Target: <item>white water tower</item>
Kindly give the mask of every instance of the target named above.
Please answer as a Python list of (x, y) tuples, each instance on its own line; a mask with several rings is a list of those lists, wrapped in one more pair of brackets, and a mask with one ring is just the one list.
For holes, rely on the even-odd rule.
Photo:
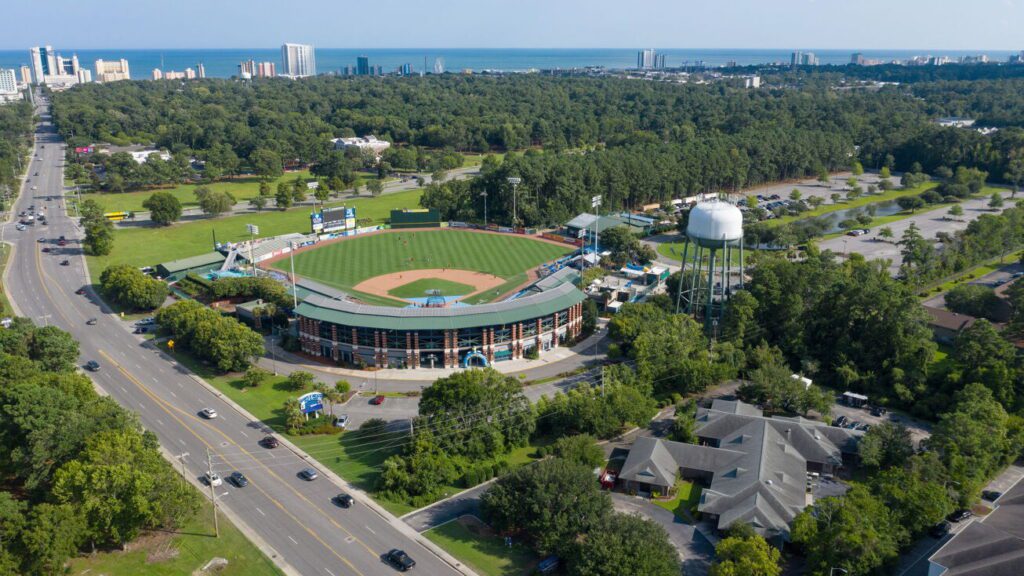
[[(736, 288), (743, 288), (743, 215), (736, 206), (721, 200), (701, 201), (690, 210), (682, 261), (683, 265), (677, 295), (676, 309), (694, 315), (697, 319), (702, 320), (709, 331), (715, 330), (722, 317), (726, 303), (734, 288), (733, 277), (737, 277)], [(738, 270), (734, 263), (734, 256), (738, 256)]]

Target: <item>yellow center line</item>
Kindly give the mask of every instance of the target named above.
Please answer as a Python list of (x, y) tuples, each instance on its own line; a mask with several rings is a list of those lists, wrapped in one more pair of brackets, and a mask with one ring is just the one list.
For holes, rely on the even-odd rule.
[[(222, 458), (228, 460), (226, 456), (202, 437), (174, 412), (178, 412), (218, 433), (261, 467), (278, 480), (290, 491), (313, 507), (317, 512), (360, 544), (375, 557), (378, 553), (328, 515), (318, 506), (285, 482), (281, 477), (266, 466), (262, 462), (224, 433), (193, 416), (162, 400), (144, 384), (133, 376), (121, 365), (103, 350), (99, 350), (99, 354), (112, 364), (145, 394), (158, 404), (161, 409), (173, 418), (208, 448)], [(309, 534), (359, 575), (364, 576), (350, 561), (336, 551), (317, 534), (297, 518), (282, 504), (259, 486), (257, 482), (249, 482)]]

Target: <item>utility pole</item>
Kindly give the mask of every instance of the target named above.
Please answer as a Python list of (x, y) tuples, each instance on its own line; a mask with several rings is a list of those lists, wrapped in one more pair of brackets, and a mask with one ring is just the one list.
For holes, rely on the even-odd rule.
[(181, 467), (181, 473), (184, 478), (186, 476), (186, 472), (184, 459), (190, 454), (186, 452), (178, 455), (177, 458), (179, 460)]
[(219, 538), (219, 527), (217, 511), (217, 503), (215, 490), (212, 479), (213, 477), (211, 453), (209, 448), (207, 446), (208, 473), (207, 476), (210, 489), (210, 493), (213, 505), (213, 515), (215, 531), (215, 537)]
[(518, 220), (517, 213), (517, 187), (521, 182), (521, 178), (517, 177), (508, 177), (507, 180), (513, 187), (513, 220), (512, 225), (514, 229), (517, 224)]
[[(592, 197), (592, 206), (595, 210), (596, 218), (595, 222), (594, 247), (594, 253), (597, 258), (599, 246), (598, 242), (600, 230), (600, 208), (602, 201), (602, 195), (596, 195)], [(599, 265), (599, 256), (595, 264), (595, 265)], [(584, 266), (585, 268), (585, 261)]]

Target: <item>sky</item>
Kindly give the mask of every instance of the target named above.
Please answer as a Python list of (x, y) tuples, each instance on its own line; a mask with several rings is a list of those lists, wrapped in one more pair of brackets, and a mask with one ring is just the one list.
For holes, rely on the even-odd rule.
[(645, 0), (638, 2), (619, 0), (92, 0), (8, 0), (0, 10), (0, 49), (16, 50), (42, 44), (78, 49), (205, 48), (271, 48), (286, 41), (312, 44), (324, 48), (689, 48), (1024, 50), (1024, 0)]

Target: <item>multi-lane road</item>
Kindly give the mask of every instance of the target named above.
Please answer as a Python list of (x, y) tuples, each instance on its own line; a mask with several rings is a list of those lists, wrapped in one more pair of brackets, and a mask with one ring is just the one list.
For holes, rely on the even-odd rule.
[[(297, 472), (311, 464), (285, 445), (275, 449), (262, 448), (258, 441), (269, 431), (197, 381), (189, 371), (133, 334), (129, 326), (109, 312), (91, 292), (81, 242), (83, 233), (63, 209), (63, 145), (45, 109), (40, 106), (35, 148), (27, 181), (13, 210), (16, 218), (4, 224), (1, 238), (15, 247), (3, 282), (18, 314), (41, 324), (55, 325), (71, 333), (81, 344), (81, 364), (94, 359), (101, 368), (89, 374), (101, 390), (125, 407), (137, 413), (143, 425), (157, 435), (162, 446), (191, 481), (198, 481), (206, 471), (208, 450), (215, 470), (223, 476), (235, 469), (243, 471), (251, 483), (243, 489), (224, 484), (215, 490), (220, 508), (288, 573), (327, 576), (392, 574), (394, 569), (382, 562), (381, 555), (394, 547), (405, 549), (417, 562), (416, 570), (426, 575), (457, 574), (452, 558), (442, 559), (410, 528), (321, 470), (321, 477), (311, 483), (300, 479)], [(48, 225), (36, 224), (17, 232), (16, 215), (33, 204), (47, 215)], [(331, 498), (344, 490), (356, 495), (356, 506), (345, 510), (332, 504)], [(213, 407), (220, 415), (211, 421), (201, 418), (197, 412), (206, 407)], [(68, 243), (62, 248), (56, 242), (62, 234)], [(97, 318), (95, 325), (87, 325), (89, 318)], [(85, 295), (75, 292), (86, 287)]]

